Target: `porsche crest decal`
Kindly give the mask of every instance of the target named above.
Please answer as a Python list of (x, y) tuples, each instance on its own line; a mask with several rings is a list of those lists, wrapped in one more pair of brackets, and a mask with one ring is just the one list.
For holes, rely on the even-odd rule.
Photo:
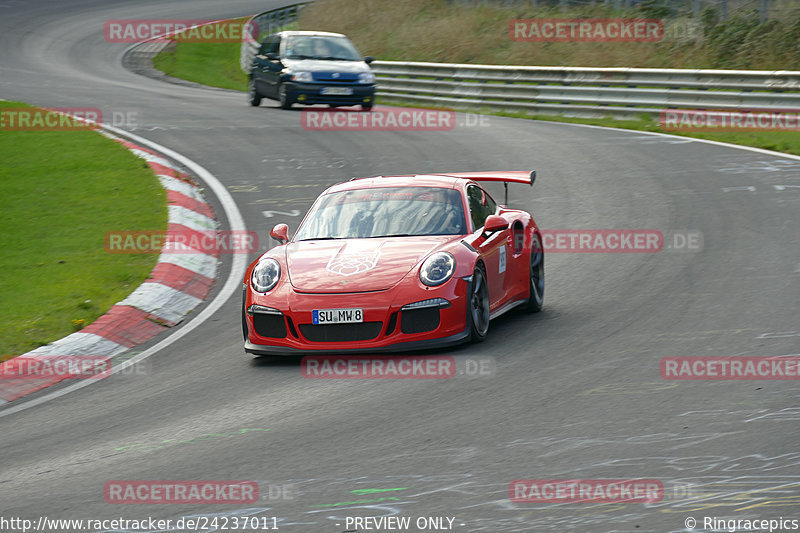
[(380, 254), (380, 249), (368, 252), (341, 252), (333, 256), (329, 261), (325, 269), (338, 275), (349, 276), (368, 271), (374, 268), (377, 264)]

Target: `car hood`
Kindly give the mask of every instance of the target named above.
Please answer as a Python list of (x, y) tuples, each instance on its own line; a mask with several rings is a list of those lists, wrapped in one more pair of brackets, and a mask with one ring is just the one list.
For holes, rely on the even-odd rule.
[(297, 59), (281, 59), (284, 66), (291, 70), (296, 71), (327, 72), (352, 73), (356, 74), (370, 71), (370, 67), (363, 61), (339, 61), (333, 60)]
[(386, 290), (398, 283), (423, 258), (457, 236), (432, 236), (305, 241), (290, 243), (286, 246), (286, 257), (291, 285), (299, 292), (314, 293), (342, 293)]

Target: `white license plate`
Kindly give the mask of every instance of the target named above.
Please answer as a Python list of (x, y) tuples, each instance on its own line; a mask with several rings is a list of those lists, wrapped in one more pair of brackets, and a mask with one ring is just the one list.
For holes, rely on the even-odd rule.
[(312, 320), (313, 324), (351, 323), (359, 323), (363, 322), (363, 309), (359, 308), (350, 308), (346, 309), (330, 309), (312, 310)]
[(352, 95), (353, 90), (349, 87), (322, 87), (321, 93), (325, 95)]

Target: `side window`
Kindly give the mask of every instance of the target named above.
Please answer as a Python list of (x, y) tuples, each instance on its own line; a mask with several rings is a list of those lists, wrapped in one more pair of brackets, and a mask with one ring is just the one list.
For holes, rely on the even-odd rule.
[(276, 36), (268, 52), (272, 52), (279, 56), (280, 53), (281, 36)]
[(259, 50), (259, 55), (265, 55), (271, 52), (278, 54), (280, 42), (280, 37), (274, 36), (270, 36), (265, 39), (262, 44)]
[(258, 55), (265, 55), (268, 51), (270, 47), (271, 42), (273, 38), (271, 37), (267, 37), (262, 43), (259, 48)]
[(497, 205), (493, 199), (481, 188), (475, 185), (469, 185), (467, 191), (468, 201), (470, 212), (475, 229), (482, 227), (485, 221), (488, 216), (495, 213), (497, 209)]

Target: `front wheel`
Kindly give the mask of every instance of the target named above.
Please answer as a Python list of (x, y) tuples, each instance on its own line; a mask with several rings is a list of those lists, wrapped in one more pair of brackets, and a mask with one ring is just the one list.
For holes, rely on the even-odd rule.
[(291, 109), (293, 103), (289, 99), (288, 93), (285, 84), (280, 84), (278, 88), (278, 99), (280, 108), (286, 110)]
[(250, 105), (256, 107), (260, 105), (262, 98), (257, 89), (255, 79), (251, 78), (249, 83), (248, 96)]
[(478, 265), (474, 272), (468, 303), (468, 311), (467, 318), (470, 331), (470, 338), (471, 342), (480, 342), (484, 340), (488, 332), (490, 317), (490, 303), (488, 289), (485, 272), (482, 266)]
[(530, 296), (527, 305), (525, 309), (529, 312), (534, 313), (542, 311), (545, 285), (544, 260), (544, 252), (539, 237), (535, 234), (531, 246), (530, 262), (529, 283)]
[(372, 111), (373, 107), (373, 104), (362, 104), (361, 107), (362, 111), (368, 112)]

